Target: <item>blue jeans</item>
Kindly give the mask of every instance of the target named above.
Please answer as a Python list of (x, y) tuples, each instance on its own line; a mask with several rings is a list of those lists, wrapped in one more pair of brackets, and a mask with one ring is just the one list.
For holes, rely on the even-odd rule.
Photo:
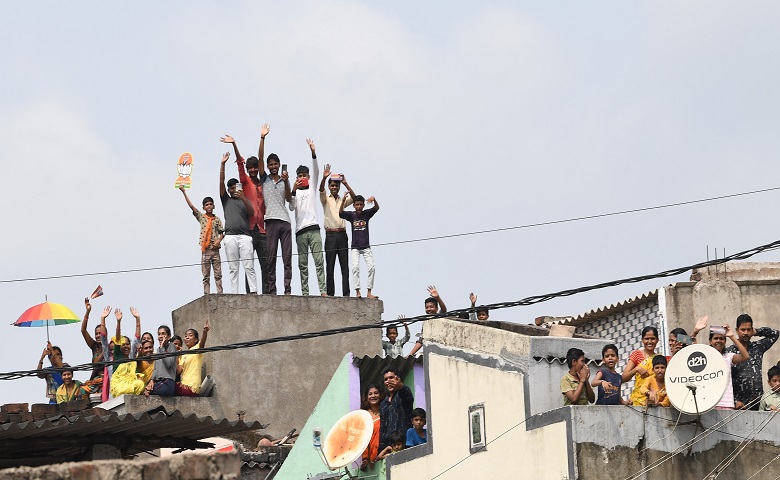
[(175, 388), (175, 383), (173, 379), (167, 378), (160, 378), (155, 380), (151, 394), (161, 396), (174, 396)]

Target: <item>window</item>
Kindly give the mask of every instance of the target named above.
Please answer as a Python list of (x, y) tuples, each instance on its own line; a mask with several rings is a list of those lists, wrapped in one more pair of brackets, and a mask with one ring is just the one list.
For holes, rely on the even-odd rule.
[(486, 450), (485, 425), (485, 412), (484, 403), (469, 406), (469, 427), (470, 453)]

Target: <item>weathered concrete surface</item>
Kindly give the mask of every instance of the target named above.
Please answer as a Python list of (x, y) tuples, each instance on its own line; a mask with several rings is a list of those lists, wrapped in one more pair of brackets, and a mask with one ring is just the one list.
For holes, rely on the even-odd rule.
[[(216, 419), (214, 412), (219, 406), (217, 400), (212, 397), (163, 397), (152, 395), (148, 397), (140, 395), (124, 395), (99, 405), (100, 407), (119, 414), (133, 414), (146, 412), (161, 407), (170, 413), (176, 410), (181, 411), (184, 415), (194, 414), (201, 417), (211, 416)], [(236, 414), (226, 418), (231, 421), (239, 420)]]
[(714, 266), (707, 268), (693, 271), (691, 277), (691, 281), (696, 281), (712, 279), (721, 279), (733, 281), (780, 281), (780, 262), (730, 262), (724, 265), (719, 265), (716, 270)]
[(208, 455), (190, 454), (177, 455), (163, 459), (143, 460), (119, 460), (67, 463), (37, 467), (22, 467), (0, 470), (0, 480), (115, 480), (237, 480), (241, 478), (241, 461), (238, 453), (232, 453), (217, 453)]
[[(204, 358), (205, 371), (213, 377), (216, 383), (211, 399), (210, 416), (237, 419), (238, 412), (245, 412), (244, 420), (271, 424), (266, 432), (279, 439), (293, 428), (301, 429), (345, 354), (351, 352), (359, 355), (381, 355), (381, 332), (378, 328), (303, 340), (286, 341), (245, 349), (207, 353)], [(188, 328), (201, 329), (207, 319), (211, 322), (207, 345), (222, 345), (381, 322), (382, 301), (362, 298), (211, 294), (203, 296), (172, 312), (174, 330), (181, 335)]]
[[(627, 407), (589, 406), (585, 407), (571, 407), (572, 439), (575, 444), (578, 478), (584, 480), (610, 478), (628, 478), (645, 468), (656, 466), (638, 478), (645, 480), (694, 479), (704, 478), (735, 450), (741, 440), (753, 434), (755, 439), (718, 478), (724, 480), (745, 480), (776, 457), (780, 443), (780, 422), (769, 421), (762, 429), (762, 423), (770, 419), (771, 413), (759, 412), (710, 411), (701, 416), (703, 427), (710, 429), (706, 435), (690, 423), (696, 416), (681, 415), (675, 409), (651, 408), (646, 416), (641, 408)], [(777, 469), (769, 466), (752, 479), (777, 479)], [(699, 440), (692, 442), (692, 451), (688, 453), (688, 444), (694, 437)], [(671, 456), (666, 455), (679, 450), (678, 454)]]
[(706, 315), (709, 316), (709, 325), (723, 325), (728, 324), (735, 328), (735, 320), (742, 312), (741, 290), (735, 282), (719, 279), (708, 279), (696, 283), (693, 289), (693, 308), (694, 320)]

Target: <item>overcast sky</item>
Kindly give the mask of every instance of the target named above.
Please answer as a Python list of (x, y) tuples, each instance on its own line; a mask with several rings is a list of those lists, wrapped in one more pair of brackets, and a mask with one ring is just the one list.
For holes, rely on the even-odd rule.
[[(45, 330), (10, 327), (25, 309), (48, 298), (83, 314), (83, 298), (101, 283), (107, 294), (96, 301), (91, 328), (105, 305), (140, 309), (145, 331), (170, 321), (170, 311), (201, 295), (200, 266), (148, 272), (12, 282), (16, 279), (199, 263), (198, 226), (174, 185), (177, 157), (186, 150), (194, 155), (192, 198), (217, 197), (222, 134), (233, 134), (244, 156), (256, 154), (260, 124), (272, 124), (265, 153), (275, 152), (292, 168), (310, 162), (305, 137), (314, 138), (320, 160), (343, 172), (358, 193), (376, 196), (382, 208), (370, 223), (373, 244), (535, 223), (780, 186), (778, 93), (779, 5), (772, 2), (629, 2), (423, 2), (253, 2), (17, 3), (5, 5), (0, 20), (1, 58), (0, 152), (5, 209), (0, 313), (4, 321), (0, 372), (34, 368), (45, 343)], [(384, 301), (385, 319), (422, 314), (427, 284), (436, 284), (450, 309), (466, 306), (471, 290), (486, 304), (684, 266), (706, 259), (706, 244), (731, 253), (778, 239), (774, 211), (780, 195), (772, 192), (609, 218), (450, 239), (374, 247), (377, 269), (375, 291)], [(686, 276), (608, 289), (533, 306), (492, 312), (491, 318), (530, 324), (537, 315), (574, 315), (643, 293)], [(77, 324), (51, 328), (52, 337), (72, 365), (91, 360)], [(0, 402), (43, 402), (44, 381), (29, 378), (2, 385)], [(293, 294), (301, 293), (297, 267), (293, 268)], [(778, 261), (780, 254), (772, 251), (753, 260)]]

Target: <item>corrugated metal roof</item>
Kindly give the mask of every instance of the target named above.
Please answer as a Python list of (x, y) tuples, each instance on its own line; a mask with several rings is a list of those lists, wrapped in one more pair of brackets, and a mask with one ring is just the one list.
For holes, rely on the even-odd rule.
[(558, 321), (545, 323), (545, 325), (551, 325), (555, 324), (576, 326), (586, 324), (598, 319), (602, 318), (615, 312), (623, 310), (648, 301), (653, 300), (658, 298), (658, 289), (650, 291), (623, 301), (594, 309), (588, 311), (575, 317), (570, 317), (566, 319)]
[(185, 416), (177, 410), (171, 413), (160, 411), (151, 413), (125, 414), (107, 413), (103, 415), (78, 415), (53, 417), (43, 420), (0, 424), (0, 467), (23, 465), (37, 465), (74, 460), (90, 446), (104, 444), (113, 445), (127, 456), (163, 447), (186, 448), (205, 445), (199, 439), (251, 430), (263, 429), (267, 426), (257, 422), (231, 421), (209, 417), (198, 417), (193, 414)]
[(401, 378), (405, 378), (409, 372), (413, 369), (415, 363), (422, 363), (422, 358), (408, 357), (399, 356), (394, 358), (391, 357), (368, 356), (354, 357), (353, 364), (358, 367), (360, 374), (361, 395), (368, 384), (375, 383), (379, 385), (383, 385), (383, 370), (391, 366), (399, 370)]

